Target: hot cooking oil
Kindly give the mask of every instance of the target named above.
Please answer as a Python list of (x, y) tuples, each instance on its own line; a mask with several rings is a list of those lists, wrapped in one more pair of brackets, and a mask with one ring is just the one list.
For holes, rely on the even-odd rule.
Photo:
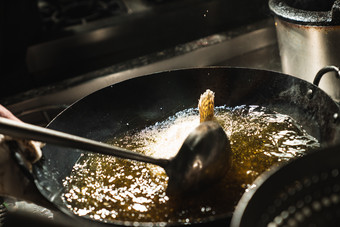
[[(74, 167), (70, 176), (64, 180), (65, 191), (63, 197), (68, 207), (76, 214), (81, 216), (86, 215), (92, 218), (100, 220), (141, 221), (150, 222), (183, 222), (188, 223), (201, 220), (208, 217), (225, 214), (233, 211), (236, 204), (245, 190), (253, 186), (252, 183), (259, 174), (271, 168), (274, 164), (278, 164), (303, 155), (309, 150), (319, 147), (318, 141), (307, 133), (295, 120), (286, 115), (274, 112), (264, 107), (246, 105), (230, 108), (225, 106), (215, 107), (215, 118), (224, 129), (230, 140), (232, 151), (232, 166), (224, 179), (213, 185), (209, 185), (198, 192), (183, 196), (171, 197), (166, 194), (167, 177), (163, 169), (158, 166), (96, 154), (83, 154)], [(179, 112), (165, 120), (138, 131), (130, 131), (111, 139), (108, 143), (156, 157), (169, 158), (176, 154), (186, 137), (199, 123), (198, 109), (188, 109)]]

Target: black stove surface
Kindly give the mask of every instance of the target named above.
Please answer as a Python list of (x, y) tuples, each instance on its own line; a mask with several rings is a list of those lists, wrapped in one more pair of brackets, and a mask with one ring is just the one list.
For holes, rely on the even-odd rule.
[(270, 16), (266, 0), (241, 0), (237, 1), (215, 0), (84, 0), (77, 1), (62, 0), (17, 0), (14, 5), (14, 1), (2, 1), (0, 7), (4, 11), (9, 11), (0, 15), (5, 23), (0, 23), (0, 29), (2, 36), (0, 40), (0, 49), (4, 64), (0, 69), (2, 79), (6, 81), (6, 85), (1, 84), (0, 91), (1, 97), (7, 97), (39, 87), (55, 83), (106, 67), (152, 53), (219, 32), (239, 27)]

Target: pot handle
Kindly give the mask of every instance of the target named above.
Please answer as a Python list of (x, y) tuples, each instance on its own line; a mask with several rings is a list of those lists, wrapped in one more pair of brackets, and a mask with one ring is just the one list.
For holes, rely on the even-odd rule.
[(325, 74), (329, 72), (336, 72), (335, 77), (336, 75), (336, 78), (340, 79), (340, 69), (338, 67), (334, 66), (327, 66), (319, 70), (314, 79), (313, 82), (314, 85), (319, 86), (320, 81), (321, 79), (324, 75)]

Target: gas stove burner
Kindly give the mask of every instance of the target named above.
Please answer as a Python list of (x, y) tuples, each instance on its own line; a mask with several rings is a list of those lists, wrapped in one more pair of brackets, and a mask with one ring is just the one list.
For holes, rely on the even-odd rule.
[(126, 8), (121, 0), (83, 0), (79, 1), (61, 0), (57, 1), (53, 0), (39, 0), (38, 5), (43, 21), (47, 30), (53, 30), (63, 28), (70, 26), (79, 25), (83, 25), (93, 21), (121, 14), (127, 12)]

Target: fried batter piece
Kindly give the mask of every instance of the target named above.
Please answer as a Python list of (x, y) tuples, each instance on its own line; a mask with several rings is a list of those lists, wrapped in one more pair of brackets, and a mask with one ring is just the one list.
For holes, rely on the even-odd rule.
[(200, 117), (200, 123), (207, 121), (210, 121), (214, 119), (214, 99), (215, 95), (214, 92), (208, 89), (202, 94), (201, 95), (199, 101), (198, 106)]

